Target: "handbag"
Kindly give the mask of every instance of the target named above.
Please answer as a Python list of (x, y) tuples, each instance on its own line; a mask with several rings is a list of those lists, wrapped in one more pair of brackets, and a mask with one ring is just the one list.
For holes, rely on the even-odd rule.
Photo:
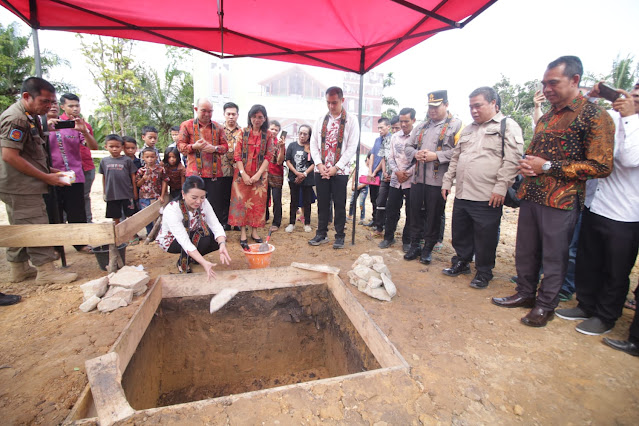
[(371, 181), (368, 176), (360, 176), (358, 180), (359, 184), (370, 185), (379, 186), (380, 184), (380, 180), (381, 180), (379, 176), (375, 176)]

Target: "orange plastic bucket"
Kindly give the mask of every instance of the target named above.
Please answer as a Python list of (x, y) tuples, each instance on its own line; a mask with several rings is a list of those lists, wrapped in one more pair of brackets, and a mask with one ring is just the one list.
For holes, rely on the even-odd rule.
[(262, 244), (257, 243), (255, 244), (249, 244), (250, 251), (243, 251), (245, 256), (248, 261), (250, 269), (256, 269), (265, 268), (270, 267), (271, 255), (275, 249), (274, 245), (269, 244), (269, 250), (266, 252), (259, 252), (259, 246)]

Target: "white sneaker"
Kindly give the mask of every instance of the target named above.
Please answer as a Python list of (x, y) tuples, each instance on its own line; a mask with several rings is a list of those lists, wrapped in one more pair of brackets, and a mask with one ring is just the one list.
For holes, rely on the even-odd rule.
[(294, 224), (290, 224), (285, 228), (285, 232), (290, 233), (292, 233), (293, 232), (295, 227)]
[(304, 231), (308, 233), (309, 233), (313, 230), (312, 229), (310, 225), (305, 225), (304, 227)]

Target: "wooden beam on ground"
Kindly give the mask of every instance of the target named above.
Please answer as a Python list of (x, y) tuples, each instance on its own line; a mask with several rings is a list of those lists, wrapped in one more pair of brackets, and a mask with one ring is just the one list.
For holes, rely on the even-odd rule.
[(130, 241), (136, 233), (158, 217), (161, 206), (162, 208), (162, 204), (158, 199), (149, 206), (143, 209), (134, 215), (115, 226), (115, 240), (117, 245)]
[(98, 246), (106, 244), (113, 243), (115, 236), (114, 226), (113, 223), (94, 223), (90, 224), (79, 223), (75, 224), (48, 224), (26, 225), (4, 225), (0, 226), (0, 247), (37, 247), (56, 246), (79, 245), (87, 245)]

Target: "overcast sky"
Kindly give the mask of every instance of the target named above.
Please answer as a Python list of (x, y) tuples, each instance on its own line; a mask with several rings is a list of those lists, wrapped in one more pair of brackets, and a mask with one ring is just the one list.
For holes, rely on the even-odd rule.
[[(583, 60), (585, 70), (598, 74), (607, 74), (616, 56), (621, 52), (622, 58), (631, 53), (639, 61), (639, 0), (538, 0), (534, 1), (500, 0), (488, 9), (462, 30), (452, 30), (439, 34), (377, 67), (375, 71), (394, 72), (397, 84), (384, 93), (399, 100), (401, 107), (411, 106), (417, 110), (419, 119), (424, 117), (426, 93), (432, 90), (448, 89), (451, 111), (469, 123), (468, 94), (476, 87), (495, 84), (503, 73), (515, 84), (541, 78), (547, 63), (561, 55), (577, 55)], [(50, 31), (39, 31), (41, 48), (51, 50), (70, 61), (73, 66), (56, 70), (51, 79), (63, 79), (74, 84), (82, 95), (84, 112), (89, 114), (97, 104), (99, 95), (79, 51), (79, 42), (75, 34)], [(165, 65), (164, 46), (141, 42), (135, 56), (148, 66), (163, 69)], [(255, 67), (255, 61), (259, 61), (261, 73), (255, 76), (256, 81), (263, 79), (267, 70), (277, 73), (292, 65), (251, 58), (242, 62), (249, 66)], [(17, 20), (24, 35), (31, 30), (4, 8), (0, 8), (0, 23), (5, 26)], [(339, 74), (311, 67), (313, 73), (323, 73), (327, 79)], [(391, 20), (379, 25), (393, 25)]]

